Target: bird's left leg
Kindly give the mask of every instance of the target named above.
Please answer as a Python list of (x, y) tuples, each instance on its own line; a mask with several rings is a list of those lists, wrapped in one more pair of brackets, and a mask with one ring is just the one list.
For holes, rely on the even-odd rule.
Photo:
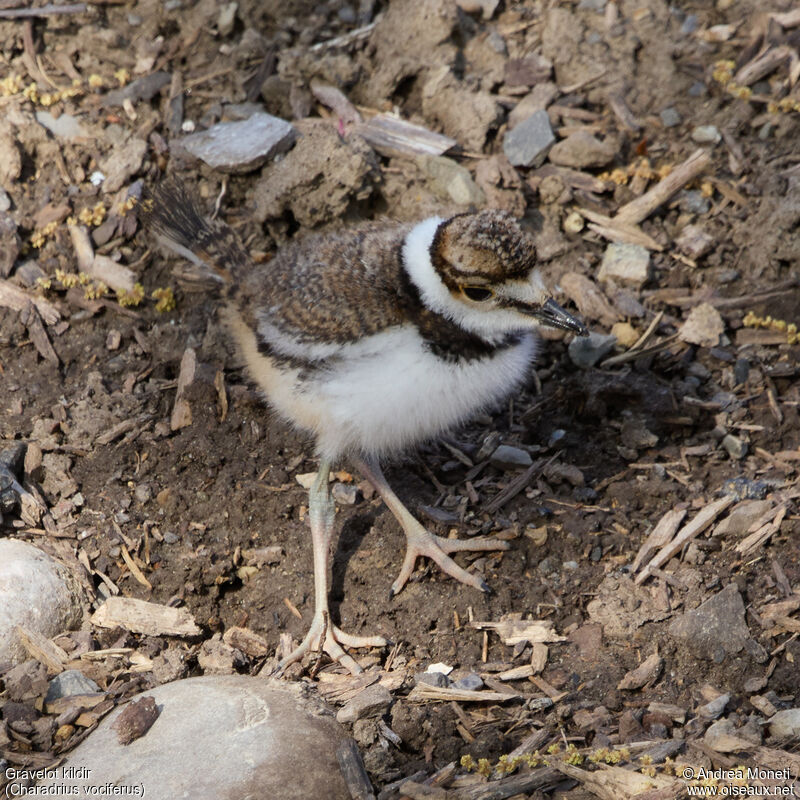
[(315, 612), (309, 631), (300, 645), (279, 663), (275, 673), (280, 673), (290, 664), (301, 659), (308, 652), (313, 652), (320, 649), (347, 668), (353, 674), (358, 674), (364, 670), (344, 651), (343, 647), (380, 647), (388, 644), (382, 636), (363, 637), (347, 634), (334, 625), (330, 619), (328, 603), (328, 572), (331, 544), (334, 532), (335, 507), (328, 488), (330, 463), (323, 459), (320, 464), (319, 470), (309, 493), (309, 515), (312, 535), (315, 589)]
[(490, 591), (488, 584), (479, 576), (468, 572), (458, 565), (448, 554), (463, 551), (478, 551), (507, 550), (509, 545), (505, 542), (490, 538), (475, 538), (466, 540), (450, 539), (431, 534), (416, 519), (403, 504), (388, 484), (377, 460), (354, 459), (358, 469), (374, 487), (402, 527), (407, 539), (407, 549), (400, 573), (391, 588), (391, 596), (400, 592), (413, 572), (417, 557), (422, 556), (430, 558), (447, 574), (468, 585), (486, 592)]

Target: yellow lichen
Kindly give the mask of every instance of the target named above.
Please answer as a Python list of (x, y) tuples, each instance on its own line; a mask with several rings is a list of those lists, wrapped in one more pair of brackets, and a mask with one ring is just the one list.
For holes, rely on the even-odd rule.
[(176, 303), (172, 289), (168, 287), (164, 288), (157, 288), (151, 295), (152, 299), (157, 300), (156, 306), (155, 307), (157, 311), (162, 313), (174, 310), (176, 307)]
[(143, 286), (139, 283), (136, 283), (131, 291), (127, 292), (124, 290), (117, 290), (117, 302), (122, 306), (138, 306), (144, 298), (145, 294)]

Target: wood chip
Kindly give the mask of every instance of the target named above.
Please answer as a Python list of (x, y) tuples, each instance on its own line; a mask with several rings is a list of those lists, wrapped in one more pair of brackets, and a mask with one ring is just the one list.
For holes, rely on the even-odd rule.
[(435, 687), (424, 683), (418, 683), (407, 697), (412, 701), (441, 701), (472, 702), (504, 702), (511, 699), (522, 699), (524, 695), (513, 692), (503, 692), (487, 690), (481, 690), (471, 691), (452, 688)]
[(428, 155), (439, 156), (456, 146), (457, 141), (449, 137), (433, 132), (422, 126), (411, 123), (389, 114), (378, 114), (355, 128), (355, 132), (380, 154), (388, 157)]
[(53, 325), (59, 321), (61, 314), (55, 306), (46, 300), (29, 293), (12, 283), (4, 279), (0, 279), (0, 306), (21, 312), (32, 302), (47, 325)]
[(192, 413), (190, 404), (184, 396), (187, 388), (193, 383), (197, 369), (197, 359), (195, 350), (191, 348), (186, 348), (181, 359), (176, 395), (170, 421), (170, 427), (173, 432), (192, 424)]
[(686, 793), (685, 783), (659, 774), (651, 777), (629, 769), (599, 763), (597, 770), (591, 771), (557, 760), (552, 766), (565, 775), (577, 781), (587, 790), (603, 800), (619, 800), (619, 798), (644, 798), (646, 792), (657, 790), (659, 800), (677, 800), (684, 797)]
[(493, 630), (499, 635), (503, 644), (512, 646), (524, 642), (532, 644), (538, 642), (542, 643), (563, 641), (567, 638), (556, 634), (552, 622), (541, 620), (527, 620), (510, 618), (496, 622), (486, 622), (474, 621), (469, 623), (469, 627), (475, 628), (479, 630)]
[(670, 558), (681, 550), (683, 546), (700, 533), (735, 501), (733, 495), (728, 495), (707, 505), (686, 525), (681, 529), (670, 543), (664, 546), (648, 565), (635, 579), (635, 584), (640, 584), (649, 577), (649, 569), (662, 567)]
[(626, 673), (617, 686), (617, 690), (634, 690), (639, 689), (654, 681), (660, 674), (663, 667), (663, 658), (656, 652), (650, 656), (636, 668)]
[(173, 636), (196, 636), (202, 632), (195, 622), (191, 613), (186, 608), (174, 608), (132, 598), (120, 597), (112, 597), (107, 599), (90, 618), (91, 623), (100, 627), (111, 628), (118, 626), (131, 632), (154, 636), (164, 635)]
[(632, 571), (637, 572), (642, 564), (650, 560), (656, 551), (668, 543), (672, 539), (688, 510), (675, 508), (666, 512), (653, 529), (641, 546), (632, 565)]
[(68, 654), (61, 648), (46, 638), (41, 634), (18, 625), (15, 630), (24, 648), (30, 657), (42, 663), (47, 669), (49, 674), (57, 674), (63, 671), (65, 665), (69, 660)]

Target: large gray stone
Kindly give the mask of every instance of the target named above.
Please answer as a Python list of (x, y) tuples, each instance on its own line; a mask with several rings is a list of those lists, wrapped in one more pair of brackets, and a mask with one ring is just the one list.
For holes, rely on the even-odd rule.
[(194, 800), (255, 800), (261, 797), (300, 800), (317, 797), (327, 800), (349, 800), (350, 796), (335, 757), (338, 744), (346, 737), (342, 729), (316, 700), (306, 696), (302, 685), (238, 675), (187, 678), (143, 693), (138, 697), (153, 697), (160, 714), (145, 735), (122, 746), (113, 724), (125, 706), (111, 712), (94, 732), (72, 752), (53, 778), (42, 785), (66, 787), (82, 795), (96, 786), (139, 786), (144, 796), (161, 800), (187, 798)]
[(503, 142), (503, 150), (510, 163), (515, 166), (536, 167), (541, 165), (555, 142), (555, 138), (547, 112), (539, 109), (506, 133)]
[(247, 172), (258, 168), (273, 156), (287, 151), (295, 141), (296, 132), (293, 126), (284, 120), (265, 113), (257, 113), (243, 121), (219, 123), (206, 130), (188, 135), (178, 141), (179, 147), (214, 168), (232, 172)]
[(28, 658), (15, 630), (17, 625), (49, 638), (61, 632), (79, 627), (83, 619), (82, 590), (77, 580), (67, 568), (36, 547), (21, 541), (10, 539), (0, 539), (0, 663), (18, 664)]

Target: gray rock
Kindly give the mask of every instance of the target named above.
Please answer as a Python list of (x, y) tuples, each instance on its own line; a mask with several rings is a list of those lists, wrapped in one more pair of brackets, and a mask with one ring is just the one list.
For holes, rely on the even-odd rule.
[(583, 369), (587, 369), (593, 366), (605, 356), (612, 351), (617, 341), (614, 335), (608, 335), (595, 332), (591, 332), (588, 337), (575, 337), (568, 346), (568, 354), (575, 365)]
[(359, 492), (358, 485), (336, 482), (333, 486), (331, 492), (333, 499), (338, 503), (344, 505), (353, 505), (357, 502)]
[(710, 208), (710, 202), (708, 198), (703, 195), (701, 191), (697, 190), (686, 190), (680, 193), (680, 207), (682, 211), (692, 214), (704, 214), (708, 212)]
[(364, 689), (348, 701), (338, 712), (336, 716), (337, 721), (341, 723), (351, 723), (363, 718), (382, 714), (393, 702), (392, 695), (386, 687), (376, 683)]
[(681, 123), (682, 119), (677, 110), (673, 107), (664, 108), (660, 113), (660, 117), (663, 125), (667, 128), (675, 127)]
[(2, 247), (0, 247), (0, 277), (6, 277), (10, 274), (22, 248), (22, 242), (20, 236), (18, 235), (16, 223), (12, 217), (4, 211), (0, 211), (0, 242), (2, 242)]
[(77, 695), (93, 694), (101, 692), (100, 687), (91, 679), (83, 675), (79, 670), (73, 669), (62, 672), (50, 681), (45, 700), (47, 704), (57, 699)]
[(725, 449), (732, 459), (740, 460), (747, 454), (748, 450), (747, 443), (740, 438), (731, 434), (727, 434), (723, 438), (721, 442), (722, 447)]
[(721, 135), (717, 127), (713, 125), (704, 125), (702, 126), (698, 126), (693, 129), (691, 135), (692, 140), (699, 144), (715, 144), (721, 141)]
[(462, 677), (452, 683), (452, 688), (468, 691), (476, 691), (482, 689), (484, 686), (484, 682), (477, 673), (470, 673)]
[(49, 788), (58, 784), (64, 795), (68, 787), (81, 795), (97, 786), (139, 787), (144, 797), (203, 800), (244, 800), (255, 797), (274, 797), (283, 800), (307, 800), (310, 796), (344, 800), (351, 798), (337, 763), (336, 748), (345, 736), (341, 728), (318, 704), (306, 696), (301, 686), (245, 676), (217, 676), (192, 678), (163, 685), (138, 696), (153, 696), (160, 714), (146, 734), (122, 746), (112, 725), (125, 706), (113, 710), (93, 733), (70, 754), (54, 779), (40, 784)]
[(9, 196), (5, 190), (0, 186), (0, 212), (4, 212), (8, 211), (11, 207), (11, 200)]
[(0, 539), (0, 663), (18, 664), (28, 658), (15, 630), (17, 624), (49, 638), (61, 632), (78, 627), (83, 620), (82, 591), (78, 582), (68, 569), (37, 548), (27, 543), (11, 539)]
[(486, 199), (483, 192), (474, 181), (469, 171), (452, 159), (442, 156), (420, 156), (417, 160), (418, 165), (429, 178), (429, 185), (434, 192), (460, 205), (482, 205)]
[(709, 719), (716, 719), (721, 716), (730, 701), (731, 697), (730, 693), (723, 693), (715, 699), (697, 708), (697, 713), (702, 717)]
[(450, 684), (449, 678), (442, 672), (434, 671), (436, 672), (426, 672), (415, 675), (415, 680), (416, 684), (423, 684), (432, 686), (438, 688), (448, 688)]
[(533, 463), (530, 454), (525, 450), (515, 447), (507, 445), (500, 445), (492, 454), (490, 458), (491, 465), (503, 470), (508, 470), (528, 467)]
[(800, 738), (800, 708), (792, 708), (779, 711), (772, 716), (769, 721), (769, 731), (772, 736), (777, 739), (796, 739)]
[(505, 134), (503, 145), (504, 152), (510, 163), (515, 166), (537, 167), (542, 164), (554, 143), (555, 139), (547, 112), (540, 109)]
[(751, 635), (745, 620), (745, 610), (743, 601), (735, 583), (731, 583), (696, 609), (686, 612), (672, 622), (669, 627), (669, 635), (680, 640), (691, 650), (692, 654), (707, 659), (713, 658), (715, 651), (721, 648), (728, 654), (740, 652)]
[(577, 131), (553, 146), (550, 150), (548, 157), (551, 162), (557, 165), (580, 169), (605, 166), (613, 160), (617, 152), (617, 145), (610, 141), (601, 141), (586, 131)]
[(553, 101), (560, 91), (554, 82), (542, 82), (533, 87), (529, 94), (525, 95), (511, 111), (508, 118), (508, 129), (512, 129), (527, 119), (535, 112), (545, 110)]
[(218, 169), (229, 172), (242, 173), (254, 170), (276, 155), (287, 151), (296, 140), (296, 132), (293, 126), (284, 120), (265, 113), (258, 113), (243, 121), (218, 123), (206, 130), (188, 135), (179, 141), (179, 146), (193, 156)]
[(691, 258), (696, 260), (700, 258), (709, 251), (714, 243), (714, 238), (704, 230), (701, 226), (690, 224), (685, 227), (677, 238), (676, 243), (681, 250)]
[(650, 274), (650, 255), (648, 250), (640, 245), (624, 243), (613, 243), (608, 245), (597, 276), (601, 282), (611, 279), (617, 283), (639, 289), (646, 283)]

